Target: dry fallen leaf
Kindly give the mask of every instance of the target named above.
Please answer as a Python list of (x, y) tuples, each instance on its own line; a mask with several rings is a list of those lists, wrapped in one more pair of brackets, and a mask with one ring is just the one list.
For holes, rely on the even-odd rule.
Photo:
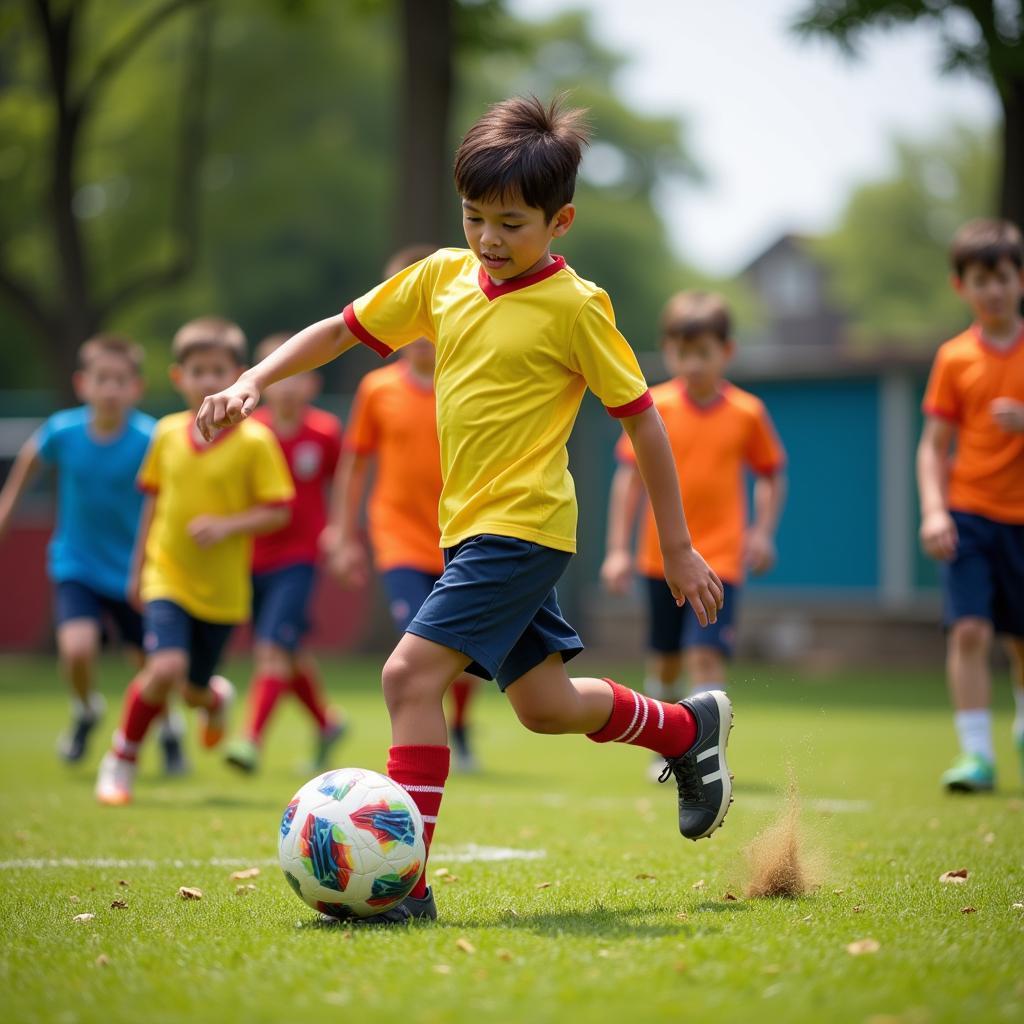
[(76, 895), (70, 895), (69, 897), (69, 901), (75, 903), (76, 903), (80, 902), (80, 898)]
[(451, 974), (452, 970), (451, 966), (446, 964), (438, 964), (433, 967), (434, 972), (443, 975)]
[(439, 867), (434, 872), (434, 877), (442, 878), (449, 875), (450, 873), (449, 869), (443, 867)]
[(537, 890), (545, 889), (551, 887), (553, 883), (548, 882), (537, 883), (536, 888)]
[(965, 883), (969, 876), (968, 868), (960, 868), (943, 873), (939, 878), (940, 882), (944, 883), (961, 884)]
[(503, 948), (497, 950), (496, 953), (497, 958), (503, 961), (508, 962), (513, 961), (514, 957), (513, 952)]
[(128, 906), (127, 901), (118, 899), (111, 902), (110, 907), (112, 909), (126, 909)]
[(257, 877), (260, 875), (261, 871), (259, 867), (252, 867), (237, 871), (231, 874), (230, 879), (234, 881), (241, 881)]
[(968, 906), (961, 908), (961, 914), (972, 914), (977, 912), (976, 908), (972, 906)]
[(983, 837), (983, 842), (990, 845), (994, 843), (996, 837), (993, 832), (987, 832)]
[(72, 919), (76, 922), (81, 923), (85, 923), (90, 921), (94, 919), (96, 915), (92, 913), (85, 913), (77, 915)]
[(247, 884), (240, 884), (236, 886), (235, 893), (237, 895), (243, 895), (256, 890), (256, 885), (249, 883)]
[(761, 969), (763, 974), (773, 975), (781, 972), (781, 967), (777, 964), (766, 964)]
[(460, 937), (455, 944), (457, 948), (468, 955), (472, 955), (476, 953), (476, 948), (473, 944), (463, 937)]
[(111, 961), (106, 954), (100, 954), (95, 961), (96, 966), (104, 967), (109, 965)]
[(738, 901), (738, 897), (733, 894), (730, 891), (726, 891), (723, 895), (723, 901)]
[(126, 880), (122, 879), (116, 883), (121, 887), (129, 887), (130, 883)]
[(677, 961), (674, 965), (674, 969), (676, 973), (684, 973), (687, 969), (687, 964), (683, 961)]
[(833, 894), (838, 895), (843, 894), (844, 890), (842, 888), (832, 889)]
[(806, 922), (810, 922), (812, 919), (812, 915), (809, 914), (807, 915), (801, 919), (801, 921)]
[(688, 914), (685, 912), (680, 912), (676, 914), (676, 919), (684, 921), (688, 919)]
[(638, 880), (657, 880), (657, 876), (649, 873), (641, 872), (634, 876)]
[(1024, 910), (1024, 902), (1016, 902), (1012, 904), (1011, 909), (1018, 910)]
[(851, 909), (855, 913), (860, 913), (863, 911), (863, 907), (860, 905), (856, 905)]
[(872, 938), (866, 938), (849, 943), (845, 948), (850, 955), (856, 956), (876, 953), (880, 948), (880, 943), (876, 940)]
[(702, 878), (695, 883), (690, 887), (694, 890), (702, 890), (705, 886), (705, 882)]
[(184, 900), (199, 900), (203, 898), (203, 894), (201, 890), (197, 888), (183, 886), (179, 888), (178, 893), (179, 897)]

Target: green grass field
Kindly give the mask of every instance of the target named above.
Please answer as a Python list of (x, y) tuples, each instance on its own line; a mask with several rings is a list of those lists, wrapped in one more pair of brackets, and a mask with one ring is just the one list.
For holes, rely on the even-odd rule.
[[(263, 773), (242, 779), (190, 744), (196, 772), (188, 779), (163, 781), (154, 752), (148, 750), (134, 807), (99, 809), (90, 795), (100, 741), (82, 768), (65, 769), (51, 751), (67, 705), (46, 659), (0, 659), (0, 798), (6, 825), (1, 840), (3, 1019), (8, 1022), (371, 1020), (422, 1022), (612, 1020), (750, 1022), (982, 1022), (1024, 1020), (1024, 910), (1024, 832), (1024, 795), (1010, 740), (1008, 685), (1001, 679), (997, 733), (1001, 788), (993, 797), (949, 798), (935, 784), (953, 752), (951, 721), (939, 674), (849, 673), (818, 679), (779, 669), (738, 668), (732, 693), (737, 712), (729, 759), (736, 774), (736, 802), (722, 832), (693, 845), (675, 832), (674, 789), (645, 781), (646, 752), (526, 734), (496, 693), (487, 692), (476, 706), (483, 774), (449, 782), (432, 862), (441, 919), (436, 924), (381, 933), (322, 926), (286, 885), (274, 860), (280, 811), (304, 778), (308, 727), (291, 706), (272, 725)], [(821, 865), (820, 886), (806, 898), (773, 901), (744, 899), (746, 844), (782, 809), (790, 765), (799, 785), (805, 841)], [(355, 729), (337, 761), (380, 769), (387, 747), (387, 724), (372, 662), (360, 660), (326, 666), (332, 694), (351, 714)], [(115, 708), (125, 672), (114, 661), (104, 664), (104, 684)], [(259, 866), (254, 889), (237, 895), (233, 870)], [(971, 874), (965, 885), (939, 884), (940, 873), (965, 866)], [(869, 937), (880, 945), (875, 953), (852, 956), (846, 946)], [(180, 885), (200, 887), (204, 899), (185, 903), (176, 894)], [(234, 664), (227, 674), (244, 681), (245, 665)]]

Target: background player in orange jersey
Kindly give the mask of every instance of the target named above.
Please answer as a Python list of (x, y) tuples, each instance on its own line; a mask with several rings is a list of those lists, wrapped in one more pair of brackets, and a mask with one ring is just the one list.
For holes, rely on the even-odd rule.
[[(292, 693), (308, 711), (316, 727), (312, 768), (319, 771), (326, 768), (331, 748), (344, 732), (343, 722), (329, 714), (313, 658), (301, 648), (309, 626), (309, 605), (314, 586), (320, 538), (326, 524), (326, 491), (334, 475), (340, 455), (342, 432), (338, 418), (310, 404), (318, 389), (319, 377), (308, 372), (281, 381), (264, 391), (264, 403), (252, 417), (268, 426), (274, 433), (285, 456), (295, 489), (289, 521), (279, 530), (255, 538), (253, 549), (253, 594), (254, 676), (249, 691), (246, 734), (232, 743), (226, 751), (226, 762), (246, 772), (256, 771), (264, 730), (279, 700), (285, 693)], [(264, 339), (256, 348), (256, 358), (261, 361), (290, 337), (284, 332)]]
[[(680, 485), (694, 542), (723, 582), (727, 596), (715, 623), (702, 627), (690, 607), (676, 605), (666, 583), (655, 523), (648, 504), (641, 526), (635, 568), (643, 578), (649, 613), (649, 654), (645, 690), (660, 700), (674, 700), (684, 658), (691, 693), (707, 689), (725, 689), (726, 665), (733, 648), (739, 591), (748, 568), (759, 574), (771, 568), (776, 558), (774, 537), (785, 496), (784, 452), (761, 400), (724, 380), (723, 373), (734, 351), (729, 310), (721, 296), (698, 292), (682, 292), (672, 297), (664, 308), (661, 324), (662, 350), (672, 380), (650, 389), (654, 402), (664, 421), (680, 479)], [(613, 480), (609, 512), (608, 545), (601, 578), (613, 593), (626, 593), (635, 567), (630, 542), (644, 490), (629, 439), (624, 433), (615, 450), (620, 465)], [(755, 521), (747, 526), (744, 471), (748, 468), (758, 475), (754, 491)], [(663, 762), (659, 758), (653, 767), (659, 771)]]
[[(334, 524), (328, 537), (332, 547), (331, 568), (343, 586), (364, 586), (370, 574), (367, 553), (357, 531), (372, 458), (377, 458), (376, 477), (369, 499), (368, 526), (374, 561), (388, 595), (390, 613), (398, 631), (403, 633), (444, 569), (437, 510), (442, 486), (434, 391), (435, 347), (423, 338), (402, 349), (398, 361), (366, 375), (357, 391), (349, 422), (344, 454), (337, 473)], [(450, 738), (459, 770), (474, 771), (478, 766), (471, 746), (467, 710), (476, 685), (474, 678), (462, 673), (450, 687)], [(431, 254), (436, 247), (419, 245), (399, 250), (385, 266), (386, 279)]]
[[(990, 652), (994, 633), (1004, 634), (1012, 668), (1016, 709), (1014, 737), (1024, 773), (1024, 322), (1020, 313), (1024, 287), (1024, 243), (1019, 228), (1008, 221), (976, 220), (961, 227), (951, 246), (954, 287), (972, 313), (974, 322), (966, 331), (942, 345), (936, 355), (923, 404), (926, 420), (918, 450), (917, 469), (921, 511), (920, 539), (925, 552), (943, 563), (948, 678), (961, 754), (941, 780), (948, 790), (970, 792), (991, 790), (995, 783), (994, 750), (992, 741)], [(956, 455), (949, 456), (955, 439)]]

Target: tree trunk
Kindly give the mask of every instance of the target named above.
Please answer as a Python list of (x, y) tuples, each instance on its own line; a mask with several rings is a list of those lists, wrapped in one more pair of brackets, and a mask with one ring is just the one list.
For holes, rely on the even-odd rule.
[(442, 244), (451, 182), (448, 132), (453, 74), (453, 0), (402, 0), (403, 71), (400, 98), (400, 158), (396, 218), (391, 235), (396, 247), (415, 243)]
[(1003, 111), (1003, 146), (1002, 177), (999, 202), (1001, 216), (1012, 221), (1024, 230), (1024, 73), (1010, 77), (1000, 89)]

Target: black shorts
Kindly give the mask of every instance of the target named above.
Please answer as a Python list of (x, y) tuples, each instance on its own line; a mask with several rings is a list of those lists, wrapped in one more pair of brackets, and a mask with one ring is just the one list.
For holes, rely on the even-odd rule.
[(232, 624), (211, 623), (194, 617), (174, 602), (167, 600), (154, 600), (145, 606), (145, 652), (151, 654), (163, 650), (173, 649), (185, 651), (189, 659), (188, 682), (194, 686), (205, 689), (216, 669), (233, 628)]
[(717, 649), (727, 658), (732, 656), (735, 640), (735, 617), (740, 588), (723, 581), (724, 601), (715, 622), (703, 628), (689, 603), (678, 607), (664, 578), (644, 576), (649, 614), (649, 650), (663, 654), (679, 653), (689, 647), (705, 647)]
[(141, 649), (143, 638), (142, 616), (125, 600), (111, 597), (99, 593), (87, 585), (76, 581), (61, 581), (55, 585), (55, 619), (58, 626), (66, 622), (79, 619), (92, 620), (99, 624), (103, 639), (108, 641), (116, 637), (124, 644)]

